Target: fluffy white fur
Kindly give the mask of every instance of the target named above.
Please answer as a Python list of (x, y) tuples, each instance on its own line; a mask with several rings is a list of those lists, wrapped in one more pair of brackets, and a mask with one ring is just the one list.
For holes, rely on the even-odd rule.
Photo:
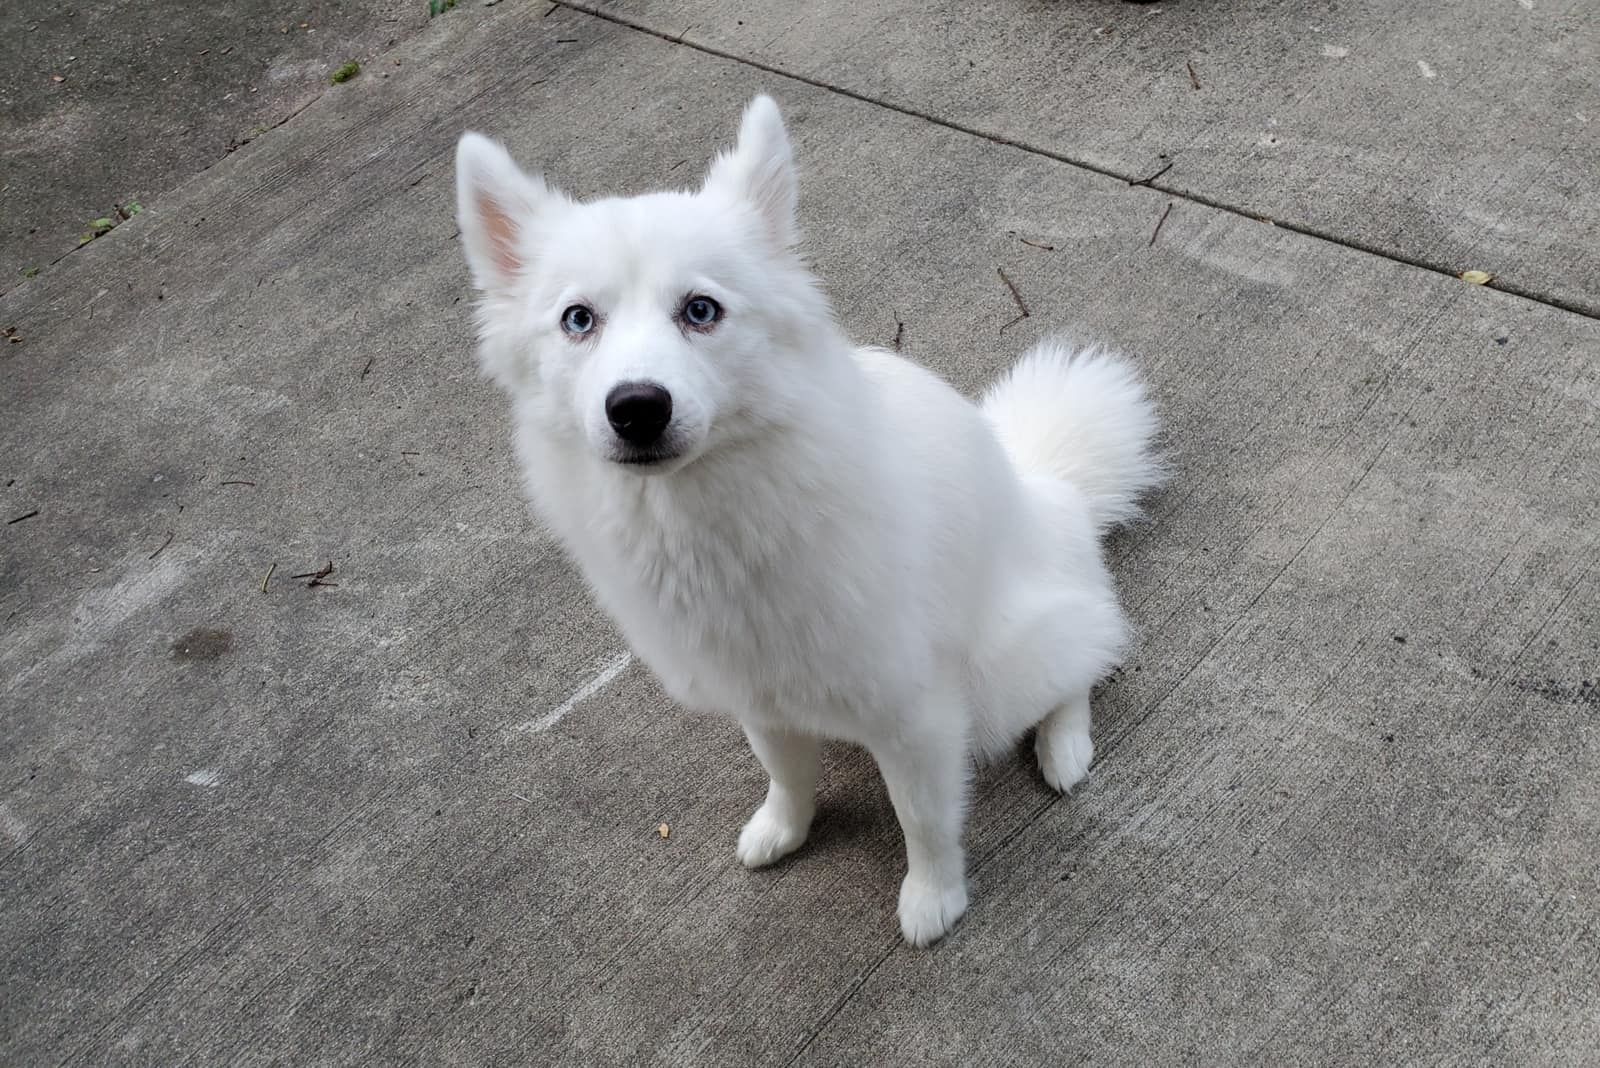
[[(535, 508), (560, 537), (628, 641), (681, 704), (734, 717), (772, 780), (766, 797), (739, 835), (738, 856), (751, 868), (776, 861), (804, 842), (813, 816), (820, 738), (841, 738), (867, 747), (881, 768), (905, 836), (908, 868), (898, 899), (905, 939), (923, 946), (943, 936), (967, 908), (961, 837), (970, 760), (1004, 751), (1032, 727), (1044, 779), (1064, 791), (1085, 777), (1091, 758), (1089, 691), (1116, 663), (1128, 633), (1097, 543), (1100, 533), (1133, 514), (1137, 497), (1158, 479), (1150, 448), (1155, 414), (1130, 366), (1110, 354), (1038, 345), (975, 406), (931, 373), (884, 350), (852, 346), (795, 250), (796, 181), (788, 139), (775, 103), (760, 96), (746, 110), (736, 148), (716, 159), (701, 190), (576, 203), (522, 172), (499, 145), (469, 132), (458, 145), (458, 206), (463, 243), (480, 294), (481, 361), (514, 403), (517, 452)], [(605, 396), (619, 382), (660, 384), (673, 397), (665, 459), (646, 467), (618, 462), (625, 447), (607, 421)], [(725, 314), (709, 332), (688, 329), (678, 316), (692, 295), (714, 298)], [(583, 339), (562, 331), (563, 310), (577, 302), (593, 308), (598, 327)]]

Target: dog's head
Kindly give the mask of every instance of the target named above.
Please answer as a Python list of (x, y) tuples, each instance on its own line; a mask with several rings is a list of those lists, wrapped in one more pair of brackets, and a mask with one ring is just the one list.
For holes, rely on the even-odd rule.
[(482, 361), (490, 374), (553, 432), (580, 438), (595, 457), (645, 475), (674, 471), (722, 442), (736, 439), (781, 416), (788, 398), (780, 366), (797, 324), (818, 321), (820, 297), (795, 253), (796, 183), (789, 140), (775, 103), (763, 95), (748, 105), (735, 148), (715, 159), (700, 190), (577, 203), (517, 166), (503, 147), (475, 133), (463, 134), (457, 152), (458, 217), (463, 245), (481, 300)]

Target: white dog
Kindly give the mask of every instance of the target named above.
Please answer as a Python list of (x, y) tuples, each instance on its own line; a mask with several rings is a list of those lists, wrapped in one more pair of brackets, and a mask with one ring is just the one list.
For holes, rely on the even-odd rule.
[(770, 864), (802, 845), (813, 817), (820, 738), (844, 739), (867, 747), (880, 767), (905, 836), (908, 868), (898, 899), (902, 933), (919, 947), (944, 936), (968, 906), (961, 839), (970, 759), (999, 753), (1037, 726), (1036, 753), (1046, 782), (1063, 792), (1085, 777), (1091, 758), (1089, 691), (1116, 663), (1127, 632), (1097, 541), (1159, 477), (1151, 449), (1155, 414), (1131, 368), (1115, 356), (1042, 343), (974, 405), (932, 374), (884, 350), (853, 346), (796, 250), (796, 175), (777, 105), (761, 96), (746, 109), (736, 148), (715, 160), (700, 190), (577, 203), (519, 168), (501, 146), (472, 132), (461, 137), (457, 158), (458, 224), (480, 299), (481, 361), (513, 400), (517, 450), (529, 493), (635, 651), (681, 704), (734, 717), (770, 776), (769, 793), (738, 836), (738, 857), (750, 868)]

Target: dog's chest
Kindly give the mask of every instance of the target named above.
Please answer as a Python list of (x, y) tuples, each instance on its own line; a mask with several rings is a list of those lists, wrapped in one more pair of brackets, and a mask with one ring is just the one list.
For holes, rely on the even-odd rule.
[(773, 646), (792, 639), (831, 600), (827, 582), (806, 582), (808, 548), (799, 538), (789, 539), (739, 526), (708, 524), (699, 527), (684, 525), (673, 528), (644, 528), (611, 543), (601, 568), (607, 579), (616, 581), (632, 610), (652, 615), (661, 627), (679, 636), (685, 643), (741, 651), (775, 653)]
[(752, 710), (837, 705), (840, 693), (868, 674), (874, 645), (887, 636), (884, 628), (867, 627), (861, 576), (853, 566), (836, 567), (835, 545), (815, 524), (805, 527), (786, 522), (786, 515), (734, 517), (725, 513), (612, 527), (609, 536), (587, 544), (580, 556), (589, 580), (636, 650), (651, 665), (674, 696), (688, 704), (737, 714)]

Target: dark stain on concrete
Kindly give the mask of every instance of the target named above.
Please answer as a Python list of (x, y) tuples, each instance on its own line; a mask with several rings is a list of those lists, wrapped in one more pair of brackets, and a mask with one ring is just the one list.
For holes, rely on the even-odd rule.
[(209, 661), (217, 659), (232, 650), (233, 636), (230, 630), (220, 628), (198, 627), (189, 631), (172, 644), (171, 651), (174, 659), (181, 661)]
[(1573, 705), (1586, 705), (1593, 708), (1600, 708), (1600, 683), (1595, 680), (1567, 681), (1552, 679), (1525, 678), (1516, 680), (1513, 684), (1519, 690), (1532, 693), (1553, 703)]

